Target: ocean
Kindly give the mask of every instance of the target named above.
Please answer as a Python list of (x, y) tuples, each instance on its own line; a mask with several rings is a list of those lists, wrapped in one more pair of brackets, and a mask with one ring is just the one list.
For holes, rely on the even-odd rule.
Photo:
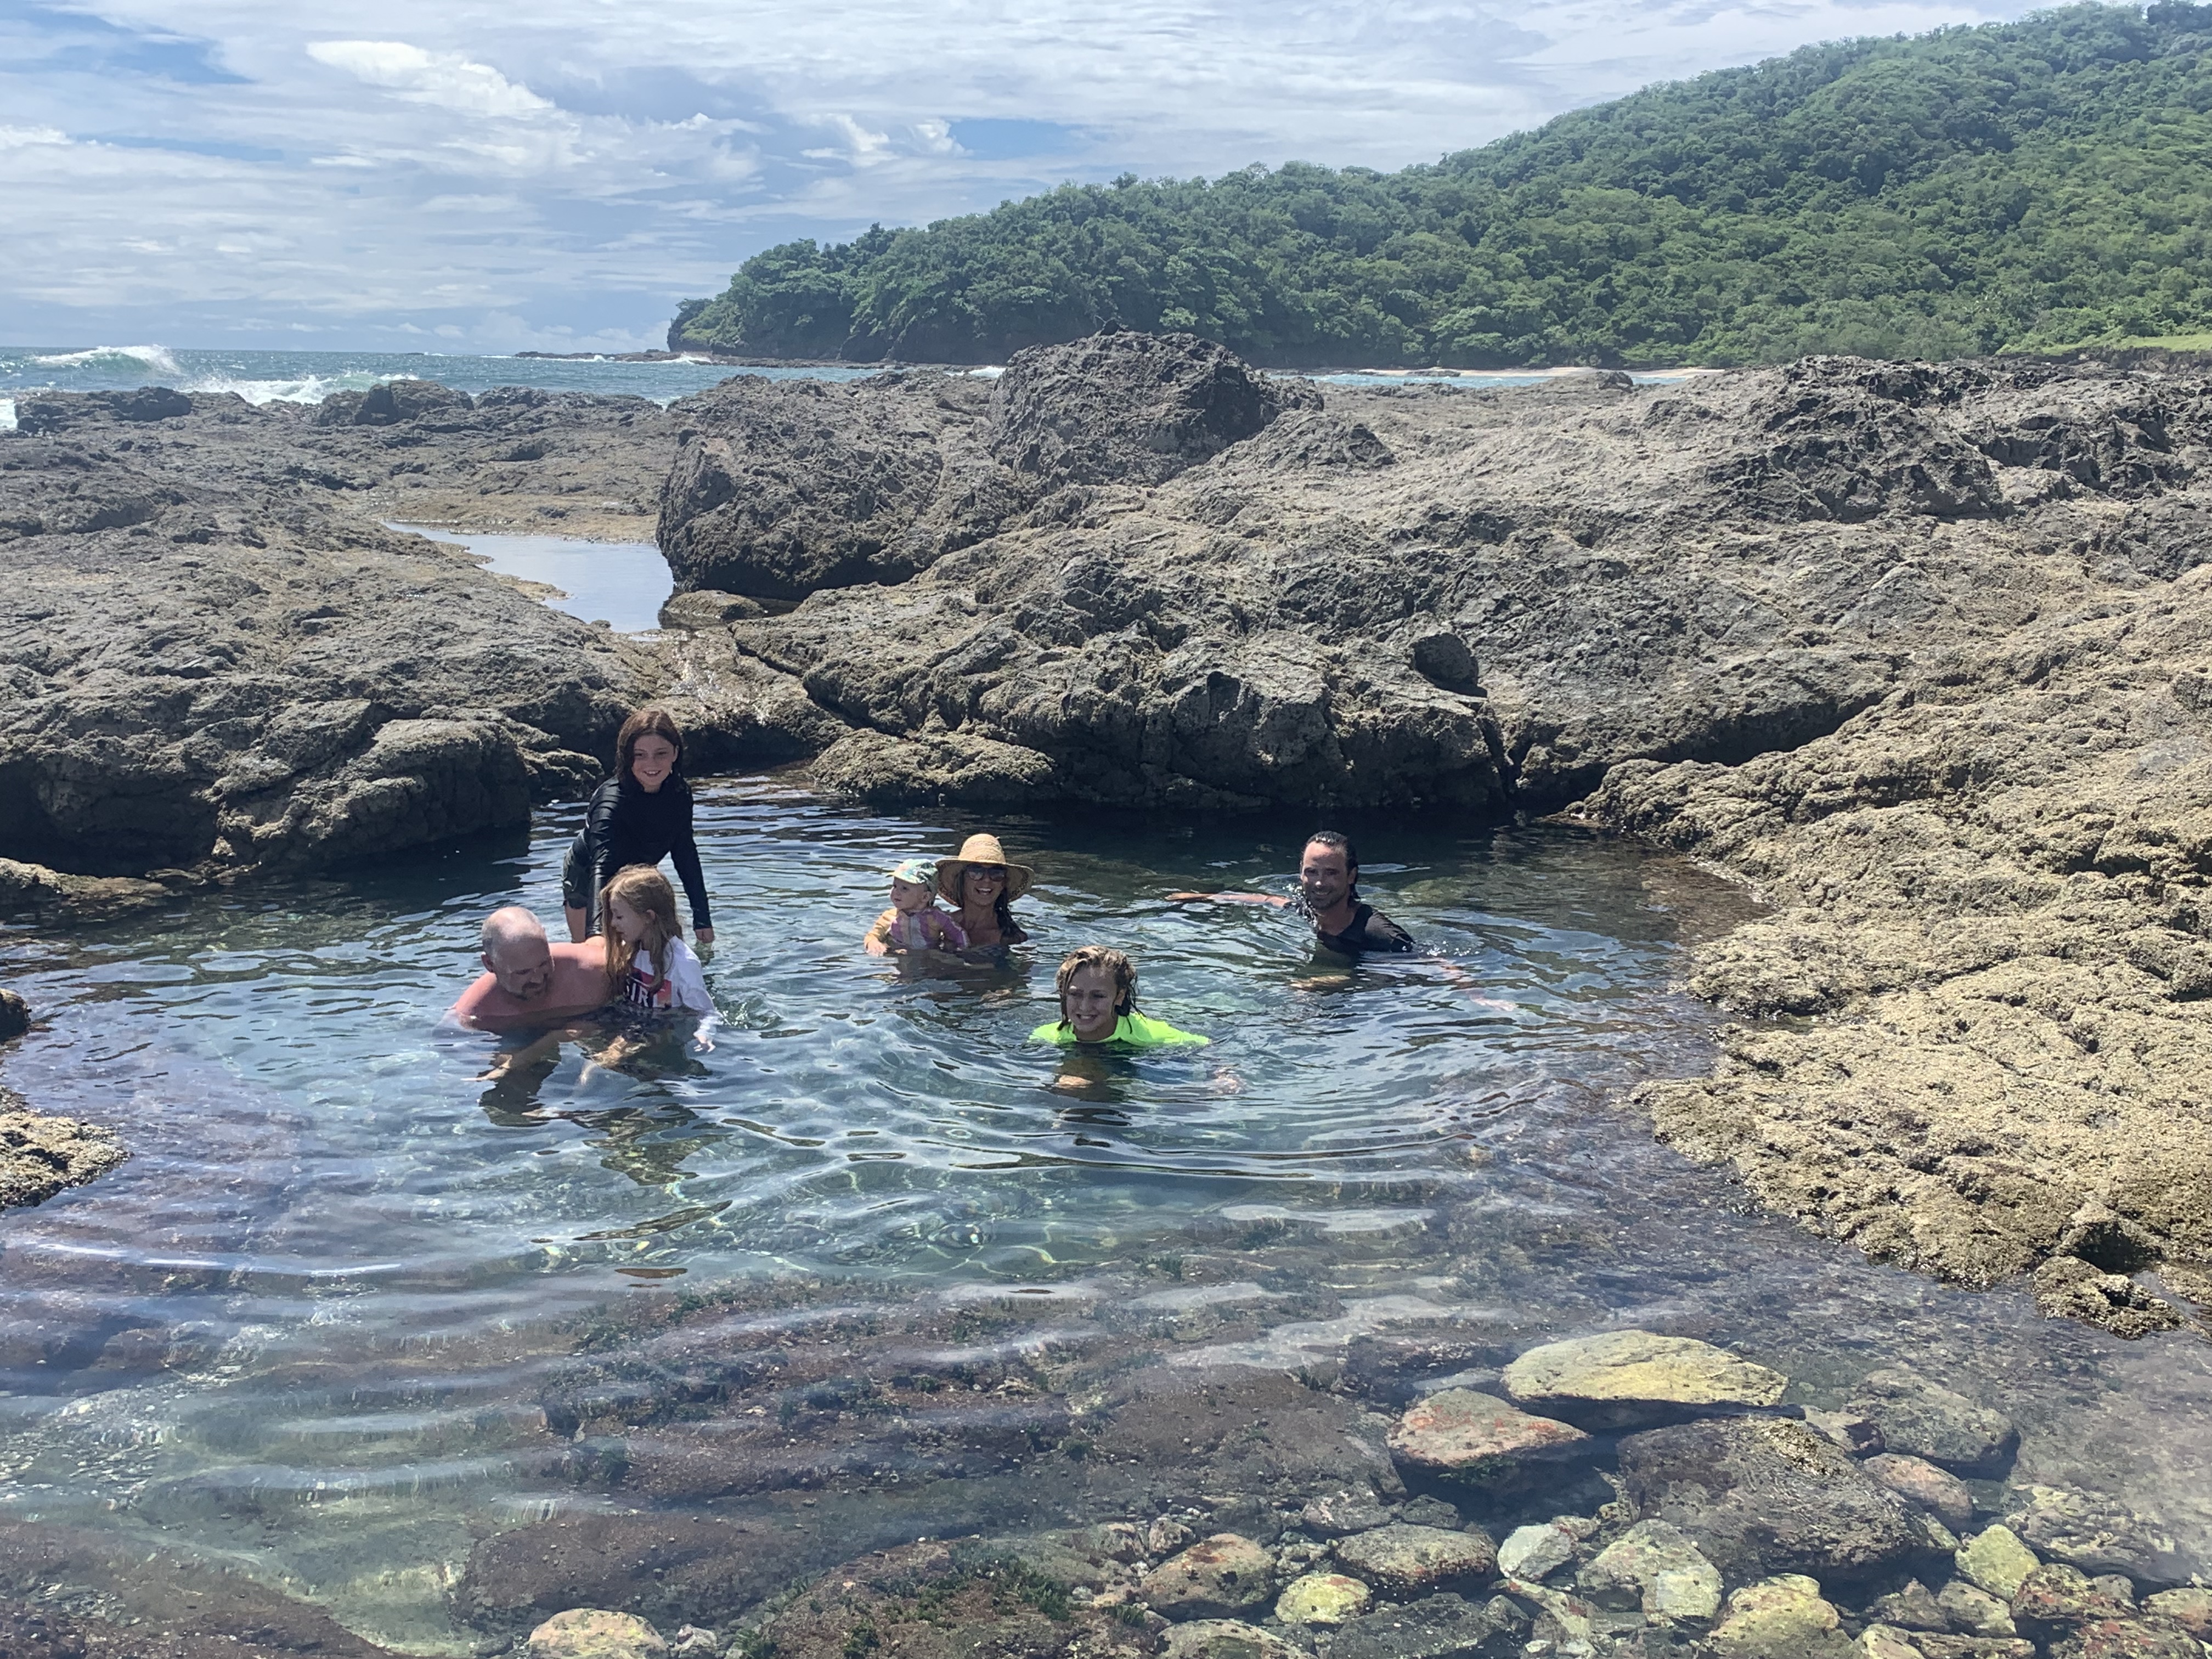
[[(641, 396), (665, 404), (736, 374), (845, 380), (878, 373), (883, 365), (741, 368), (689, 358), (644, 362), (610, 359), (363, 352), (212, 350), (134, 344), (85, 348), (0, 346), (0, 401), (40, 391), (93, 392), (161, 384), (194, 392), (234, 392), (254, 404), (278, 401), (318, 403), (331, 393), (406, 377), (433, 380), (472, 393), (502, 386)], [(1415, 380), (1471, 388), (1532, 384), (1547, 377), (1540, 372), (1466, 372), (1433, 374), (1403, 371), (1351, 372), (1312, 376), (1332, 385), (1382, 385)], [(1638, 374), (1640, 383), (1676, 380), (1679, 374)], [(987, 368), (952, 371), (988, 377), (1000, 371)]]

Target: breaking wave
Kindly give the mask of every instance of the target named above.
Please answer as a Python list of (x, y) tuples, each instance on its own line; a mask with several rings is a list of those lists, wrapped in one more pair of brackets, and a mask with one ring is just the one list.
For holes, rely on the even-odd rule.
[(171, 376), (180, 375), (183, 371), (168, 349), (158, 344), (102, 345), (76, 352), (33, 356), (28, 361), (42, 368), (118, 368), (134, 362), (145, 373)]
[(196, 393), (234, 393), (254, 406), (274, 402), (319, 404), (336, 392), (364, 391), (397, 376), (368, 372), (354, 372), (326, 375), (307, 374), (292, 379), (246, 379), (211, 377), (189, 381), (179, 389)]

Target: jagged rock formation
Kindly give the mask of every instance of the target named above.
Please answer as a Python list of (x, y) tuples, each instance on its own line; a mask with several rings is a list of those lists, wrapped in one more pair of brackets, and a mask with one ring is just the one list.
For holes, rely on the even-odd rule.
[[(1920, 366), (1820, 360), (1644, 390), (1594, 376), (1527, 392), (1332, 391), (1159, 483), (1133, 461), (1119, 477), (1066, 485), (898, 583), (816, 591), (786, 615), (742, 618), (696, 635), (682, 654), (695, 715), (780, 757), (813, 750), (821, 782), (871, 799), (1196, 805), (1439, 805), (1474, 812), (1563, 809), (1706, 855), (1754, 879), (1782, 909), (1698, 953), (1693, 986), (1747, 1012), (1827, 1015), (1812, 1028), (1743, 1031), (1717, 1079), (1644, 1091), (1663, 1132), (1703, 1156), (1732, 1158), (1767, 1199), (1883, 1256), (1980, 1283), (2048, 1263), (2047, 1301), (2133, 1334), (2182, 1316), (2127, 1274), (2160, 1263), (2169, 1291), (2212, 1299), (2212, 1127), (2196, 1104), (2206, 1050), (2195, 1007), (2212, 982), (2206, 819), (2209, 585), (2212, 381), (2183, 369), (2025, 364)], [(904, 375), (846, 388), (846, 405), (880, 428), (947, 384)], [(1028, 453), (966, 392), (956, 458)], [(839, 428), (811, 431), (808, 465), (836, 475)], [(747, 428), (752, 467), (785, 465), (770, 434)], [(706, 408), (687, 418), (687, 453), (715, 423)], [(672, 490), (664, 519), (680, 536), (686, 510)]]
[[(143, 410), (129, 399), (52, 397), (24, 403), (21, 431), (0, 446), (0, 529), (11, 576), (0, 601), (0, 856), (88, 876), (320, 866), (527, 820), (531, 800), (576, 793), (597, 775), (614, 726), (657, 678), (650, 656), (536, 603), (454, 549), (381, 528), (350, 500), (358, 471), (396, 450), (404, 477), (431, 477), (434, 431), (408, 423), (434, 410), (447, 480), (514, 408), (543, 423), (549, 405), (538, 393), (505, 405), (445, 392), (381, 428), (317, 428), (301, 410), (255, 411), (233, 398), (201, 398)], [(131, 895), (27, 872), (0, 882), (13, 909), (112, 908)]]

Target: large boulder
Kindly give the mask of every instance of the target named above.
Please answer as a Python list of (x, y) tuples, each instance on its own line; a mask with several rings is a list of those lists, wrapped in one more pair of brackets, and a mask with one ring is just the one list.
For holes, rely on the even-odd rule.
[(1703, 1420), (1629, 1436), (1619, 1447), (1623, 1494), (1638, 1520), (1663, 1520), (1692, 1540), (1703, 1553), (1733, 1579), (1792, 1572), (1850, 1581), (1880, 1573), (1928, 1547), (1924, 1534), (1908, 1522), (1901, 1503), (1832, 1443), (1791, 1419), (1748, 1417)]
[[(1302, 380), (1272, 380), (1220, 345), (1190, 335), (1116, 331), (1024, 350), (1012, 357), (993, 390), (990, 449), (1003, 464), (1048, 484), (1159, 484), (1261, 431), (1287, 409), (1319, 410), (1321, 397)], [(1378, 444), (1368, 432), (1368, 454)]]
[(710, 589), (757, 599), (790, 601), (823, 589), (904, 581), (950, 552), (989, 536), (1030, 506), (1042, 489), (996, 463), (984, 447), (991, 394), (975, 380), (912, 372), (842, 383), (740, 375), (675, 404), (678, 449), (661, 493), (659, 539), (680, 590)]

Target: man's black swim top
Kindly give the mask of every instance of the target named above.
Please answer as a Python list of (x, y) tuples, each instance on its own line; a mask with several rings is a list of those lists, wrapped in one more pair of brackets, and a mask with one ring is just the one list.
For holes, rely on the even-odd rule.
[(1351, 922), (1342, 930), (1334, 933), (1321, 931), (1316, 924), (1316, 937), (1320, 944), (1341, 954), (1356, 956), (1364, 952), (1405, 952), (1415, 949), (1413, 939), (1394, 921), (1362, 902), (1354, 903)]

